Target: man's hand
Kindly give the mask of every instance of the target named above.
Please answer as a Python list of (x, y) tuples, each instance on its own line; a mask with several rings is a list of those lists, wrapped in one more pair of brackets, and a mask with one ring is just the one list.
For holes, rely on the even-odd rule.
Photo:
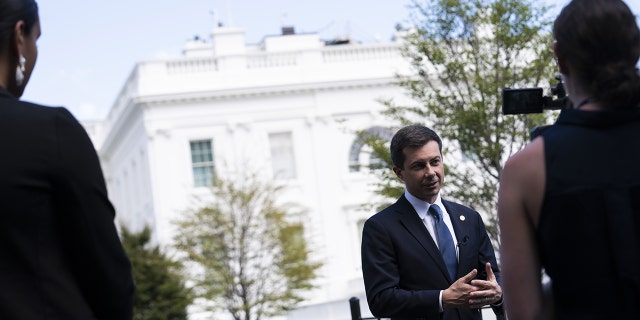
[(472, 280), (476, 277), (477, 273), (477, 269), (473, 269), (473, 270), (463, 277), (454, 282), (449, 288), (445, 289), (442, 293), (442, 308), (468, 307), (471, 298), (471, 294), (476, 291), (481, 289), (480, 288), (472, 284)]
[(502, 298), (502, 291), (496, 280), (495, 276), (491, 268), (491, 264), (487, 262), (485, 266), (486, 268), (487, 280), (473, 280), (469, 283), (473, 286), (478, 288), (478, 290), (470, 293), (469, 298), (468, 305), (473, 308), (479, 308), (485, 305), (492, 304), (499, 302)]

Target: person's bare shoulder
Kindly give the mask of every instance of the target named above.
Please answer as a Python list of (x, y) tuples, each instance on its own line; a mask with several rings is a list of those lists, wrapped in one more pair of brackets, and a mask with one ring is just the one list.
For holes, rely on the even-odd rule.
[(544, 141), (542, 137), (538, 137), (528, 144), (525, 148), (511, 156), (506, 162), (501, 175), (501, 188), (506, 188), (510, 190), (509, 194), (518, 198), (532, 222), (537, 225), (539, 213), (541, 207), (545, 189), (545, 176), (546, 174), (544, 156)]
[(520, 172), (520, 169), (532, 169), (536, 168), (540, 169), (544, 169), (544, 141), (542, 137), (538, 137), (531, 142), (524, 148), (510, 157), (505, 164), (505, 170), (514, 170), (514, 173), (529, 174), (536, 173), (529, 170), (524, 171), (526, 172)]

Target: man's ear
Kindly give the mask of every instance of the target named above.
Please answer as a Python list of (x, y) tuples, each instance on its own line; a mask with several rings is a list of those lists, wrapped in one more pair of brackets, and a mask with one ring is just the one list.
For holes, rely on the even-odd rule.
[(402, 169), (396, 166), (392, 166), (394, 167), (392, 168), (397, 177), (403, 181), (404, 181), (402, 170)]

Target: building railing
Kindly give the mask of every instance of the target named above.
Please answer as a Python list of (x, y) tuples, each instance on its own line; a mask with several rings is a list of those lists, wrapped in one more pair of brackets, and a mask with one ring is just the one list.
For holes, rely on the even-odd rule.
[(167, 73), (170, 74), (199, 73), (200, 72), (212, 72), (218, 70), (218, 64), (217, 59), (213, 58), (201, 58), (197, 59), (189, 58), (190, 59), (169, 61), (165, 62)]
[(336, 63), (369, 60), (386, 60), (400, 57), (400, 49), (399, 45), (390, 44), (388, 45), (379, 45), (357, 46), (345, 46), (327, 47), (322, 52), (322, 59), (323, 63)]
[[(304, 55), (309, 53), (309, 51), (297, 51), (293, 52), (265, 52), (251, 53), (239, 56), (219, 57), (207, 57), (170, 60), (162, 62), (167, 75), (173, 75), (193, 73), (214, 72), (218, 72), (227, 59), (243, 59), (247, 69), (259, 69), (301, 66), (301, 60)], [(400, 58), (400, 46), (394, 43), (382, 45), (356, 45), (330, 46), (311, 50), (316, 50), (321, 63), (328, 64), (351, 62), (377, 60), (387, 60), (395, 58)], [(148, 65), (154, 62), (147, 62)]]
[(298, 61), (300, 54), (296, 52), (294, 53), (286, 52), (288, 53), (262, 53), (247, 55), (247, 68), (250, 69), (269, 68), (294, 66), (298, 65)]

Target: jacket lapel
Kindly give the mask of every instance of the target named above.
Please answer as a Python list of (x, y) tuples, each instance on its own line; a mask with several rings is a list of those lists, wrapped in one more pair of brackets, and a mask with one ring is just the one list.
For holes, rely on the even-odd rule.
[(449, 279), (448, 272), (441, 254), (434, 241), (413, 207), (403, 194), (396, 203), (396, 210), (399, 214), (399, 218), (400, 222), (405, 228), (418, 242), (438, 267), (446, 279)]

